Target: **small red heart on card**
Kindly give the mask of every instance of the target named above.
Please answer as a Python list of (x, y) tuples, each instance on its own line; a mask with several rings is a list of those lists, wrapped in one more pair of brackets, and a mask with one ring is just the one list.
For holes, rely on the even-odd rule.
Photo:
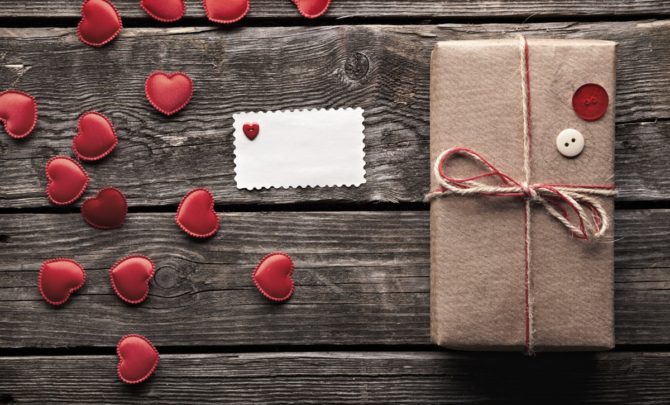
[(240, 20), (248, 13), (250, 6), (249, 0), (203, 0), (203, 4), (208, 19), (213, 22), (227, 24), (236, 22)]
[(10, 137), (18, 139), (23, 138), (30, 134), (36, 125), (37, 119), (37, 105), (35, 100), (30, 94), (15, 90), (0, 91), (0, 120), (4, 125), (6, 131)]
[(61, 258), (44, 261), (39, 272), (38, 285), (41, 295), (49, 304), (57, 306), (66, 302), (69, 298), (71, 294), (81, 288), (84, 284), (86, 279), (86, 275), (82, 266), (73, 260)]
[(254, 140), (257, 136), (259, 133), (260, 128), (258, 123), (245, 123), (243, 126), (243, 131), (249, 140)]
[(271, 253), (264, 257), (257, 266), (252, 276), (252, 278), (258, 290), (267, 298), (273, 301), (281, 302), (289, 299), (294, 291), (294, 283), (291, 277), (294, 269), (294, 265), (292, 259), (286, 253)]
[(78, 35), (81, 41), (90, 46), (99, 47), (104, 45), (113, 40), (120, 32), (122, 28), (121, 17), (112, 3), (107, 0), (84, 0), (81, 10), (82, 18), (78, 25), (77, 30)]
[(50, 201), (57, 205), (67, 205), (72, 203), (78, 199), (84, 192), (88, 184), (89, 179), (87, 174), (83, 168), (79, 163), (68, 157), (62, 156), (52, 157), (48, 162), (45, 169), (48, 182), (47, 189), (47, 195)]
[(81, 207), (81, 213), (84, 220), (90, 225), (95, 228), (102, 229), (112, 229), (122, 227), (127, 213), (128, 206), (125, 198), (121, 191), (112, 187), (101, 189), (96, 196), (85, 200)]
[(117, 354), (119, 361), (117, 368), (117, 373), (121, 381), (128, 384), (135, 384), (140, 383), (148, 379), (155, 370), (159, 362), (159, 353), (149, 339), (141, 335), (134, 334), (124, 336), (120, 339), (117, 345)]
[(147, 78), (145, 85), (145, 93), (147, 98), (154, 107), (162, 113), (169, 116), (175, 114), (186, 106), (192, 97), (193, 89), (192, 79), (186, 74), (181, 72), (172, 73), (154, 72)]
[(78, 124), (78, 133), (73, 140), (72, 149), (79, 159), (87, 161), (93, 161), (101, 159), (111, 153), (118, 143), (118, 138), (111, 122), (105, 115), (97, 112), (87, 112), (80, 117)]
[(207, 189), (200, 188), (189, 191), (179, 204), (176, 216), (176, 222), (182, 230), (191, 236), (201, 238), (206, 238), (215, 234), (219, 228), (219, 219), (214, 210), (214, 199), (211, 193)]
[(173, 22), (182, 18), (185, 13), (186, 6), (184, 0), (141, 0), (140, 5), (143, 10), (151, 17), (162, 22)]
[(113, 288), (117, 295), (124, 301), (131, 304), (137, 304), (143, 302), (149, 294), (149, 283), (153, 276), (155, 271), (154, 263), (148, 258), (140, 255), (132, 255), (124, 258), (114, 264), (110, 270), (110, 277)]
[(330, 0), (292, 0), (294, 4), (298, 7), (300, 14), (307, 18), (316, 18), (322, 15), (327, 11), (330, 4)]

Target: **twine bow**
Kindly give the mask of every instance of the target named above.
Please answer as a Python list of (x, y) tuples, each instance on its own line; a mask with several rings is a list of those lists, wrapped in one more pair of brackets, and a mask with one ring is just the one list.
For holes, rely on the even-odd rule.
[[(586, 240), (599, 238), (608, 230), (610, 219), (606, 211), (594, 196), (608, 197), (615, 196), (617, 192), (613, 186), (596, 185), (549, 184), (539, 183), (530, 185), (524, 182), (519, 182), (498, 169), (480, 154), (468, 148), (460, 147), (455, 147), (442, 152), (435, 161), (433, 172), (440, 188), (426, 195), (426, 201), (449, 195), (473, 196), (480, 195), (502, 197), (521, 197), (540, 204), (549, 214), (560, 222), (577, 238)], [(464, 178), (455, 178), (447, 175), (445, 171), (447, 162), (457, 154), (475, 161), (484, 167), (485, 171), (475, 176)], [(494, 186), (477, 181), (489, 177), (496, 178), (499, 184)], [(576, 218), (575, 222), (569, 213), (575, 214)]]

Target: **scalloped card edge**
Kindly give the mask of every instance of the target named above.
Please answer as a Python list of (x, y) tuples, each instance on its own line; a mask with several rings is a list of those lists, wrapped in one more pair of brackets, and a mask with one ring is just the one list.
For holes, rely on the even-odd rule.
[[(359, 107), (328, 109), (323, 108), (241, 112), (233, 114), (234, 160), (235, 181), (238, 189), (253, 190), (329, 187), (359, 187), (366, 182), (364, 109)], [(276, 169), (267, 175), (257, 170), (259, 165), (249, 164), (249, 159), (273, 159), (290, 151), (290, 161), (283, 161), (288, 165), (304, 164), (303, 168), (306, 173), (311, 173), (309, 178), (302, 175), (297, 179), (286, 177), (280, 180)], [(320, 145), (308, 144), (303, 149), (301, 141), (315, 135), (324, 137), (350, 135), (345, 139), (341, 139), (327, 150), (314, 150)], [(334, 159), (330, 159), (333, 153), (342, 153), (341, 158), (348, 162), (349, 170), (335, 170)], [(258, 124), (258, 134), (250, 138), (243, 128), (249, 124)], [(276, 141), (290, 139), (289, 134), (296, 133), (296, 145), (288, 145), (284, 142)], [(313, 160), (305, 157), (319, 156), (318, 163)], [(292, 132), (285, 129), (291, 126), (297, 130)], [(333, 126), (338, 126), (339, 130), (329, 126), (334, 119)], [(269, 141), (269, 137), (276, 136), (275, 140)], [(318, 174), (326, 172), (330, 173), (324, 176)], [(299, 128), (304, 128), (304, 132), (300, 133)], [(323, 166), (309, 166), (314, 164)]]

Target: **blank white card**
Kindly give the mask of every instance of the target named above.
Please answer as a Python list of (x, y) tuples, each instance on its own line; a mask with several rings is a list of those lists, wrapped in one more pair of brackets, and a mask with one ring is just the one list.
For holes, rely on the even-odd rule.
[[(304, 187), (326, 187), (359, 186), (365, 182), (364, 139), (363, 108), (348, 109), (323, 109), (257, 112), (246, 112), (234, 114), (235, 178), (238, 188), (245, 189)], [(244, 125), (258, 124), (258, 132), (256, 136), (247, 136), (244, 131)]]

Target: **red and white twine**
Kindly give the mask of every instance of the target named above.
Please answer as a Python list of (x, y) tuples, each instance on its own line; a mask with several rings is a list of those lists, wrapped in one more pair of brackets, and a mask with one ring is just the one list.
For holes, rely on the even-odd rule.
[[(525, 348), (527, 353), (532, 354), (535, 346), (534, 337), (533, 309), (530, 261), (531, 257), (530, 240), (531, 203), (538, 203), (553, 217), (566, 227), (577, 239), (594, 240), (604, 235), (609, 228), (610, 220), (608, 213), (595, 197), (612, 197), (617, 195), (614, 185), (550, 184), (542, 183), (530, 184), (531, 174), (531, 146), (532, 136), (529, 49), (526, 37), (520, 36), (520, 63), (523, 119), (523, 163), (524, 181), (520, 182), (499, 170), (484, 157), (471, 149), (463, 147), (456, 147), (445, 150), (436, 159), (432, 172), (438, 184), (438, 189), (426, 195), (426, 201), (453, 195), (470, 196), (519, 197), (524, 198), (524, 246)], [(470, 159), (486, 168), (483, 173), (468, 178), (456, 178), (448, 176), (445, 171), (447, 161), (457, 155)], [(498, 185), (485, 184), (477, 181), (489, 177), (497, 179)], [(574, 223), (570, 214), (577, 218)]]

